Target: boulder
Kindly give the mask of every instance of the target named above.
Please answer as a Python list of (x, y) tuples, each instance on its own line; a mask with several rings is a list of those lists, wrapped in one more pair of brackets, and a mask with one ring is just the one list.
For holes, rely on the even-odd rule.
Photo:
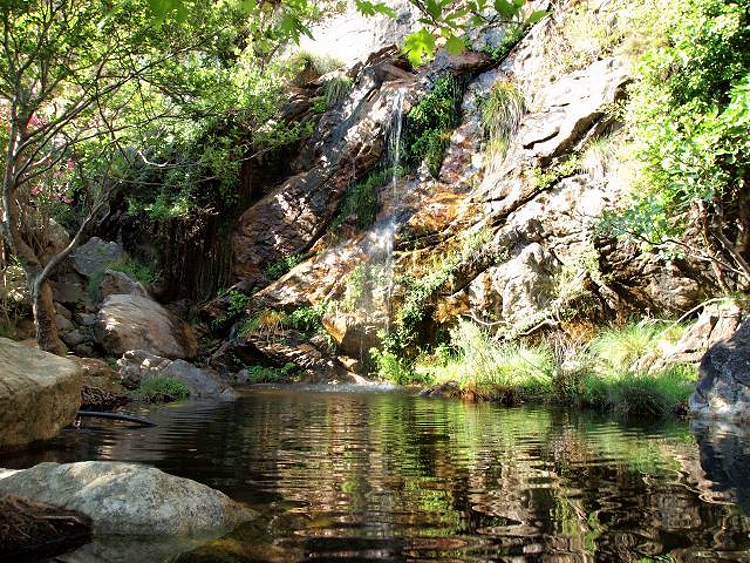
[(85, 243), (75, 250), (71, 255), (71, 257), (75, 270), (82, 275), (88, 278), (104, 270), (113, 261), (123, 257), (125, 254), (123, 247), (119, 243), (105, 241), (97, 237), (93, 237)]
[(81, 401), (81, 370), (73, 361), (49, 353), (25, 347), (0, 337), (0, 430), (0, 448), (21, 446), (38, 440), (49, 439), (74, 420)]
[(45, 463), (20, 471), (0, 480), (0, 493), (10, 493), (30, 501), (44, 503), (80, 513), (91, 519), (93, 535), (98, 536), (131, 536), (148, 537), (213, 535), (217, 536), (232, 529), (242, 522), (255, 519), (255, 512), (233, 501), (221, 492), (191, 480), (170, 475), (150, 466), (117, 462), (90, 461), (66, 464)]
[(95, 339), (109, 355), (120, 356), (129, 350), (144, 350), (157, 355), (172, 359), (193, 357), (197, 353), (198, 343), (189, 325), (178, 319), (158, 303), (146, 297), (119, 294), (109, 296), (104, 302), (98, 314), (94, 332)]
[(730, 338), (723, 340), (712, 346), (703, 358), (699, 367), (699, 380), (695, 393), (690, 397), (689, 406), (691, 414), (702, 417), (736, 419), (742, 421), (750, 421), (750, 317), (745, 317), (734, 334)]
[(129, 388), (136, 388), (144, 382), (156, 377), (178, 380), (187, 386), (192, 398), (219, 398), (223, 400), (236, 399), (236, 394), (232, 388), (220, 382), (213, 372), (199, 368), (181, 359), (172, 360), (152, 354), (142, 350), (135, 350), (125, 353), (118, 363), (121, 378), (123, 385)]
[(149, 298), (148, 292), (142, 284), (133, 280), (126, 273), (107, 269), (104, 273), (103, 277), (99, 286), (99, 292), (102, 299), (106, 299), (109, 295), (122, 294), (134, 295)]
[(654, 358), (652, 363), (642, 362), (641, 366), (656, 371), (672, 365), (683, 364), (698, 366), (711, 347), (723, 340), (730, 339), (737, 329), (742, 319), (742, 311), (734, 302), (720, 302), (707, 305), (695, 323), (687, 329), (679, 340), (662, 354)]

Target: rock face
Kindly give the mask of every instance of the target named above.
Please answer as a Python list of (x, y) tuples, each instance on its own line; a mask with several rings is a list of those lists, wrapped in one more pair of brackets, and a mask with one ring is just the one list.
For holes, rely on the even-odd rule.
[(135, 295), (118, 295), (109, 296), (104, 302), (98, 314), (94, 332), (96, 340), (110, 355), (119, 356), (130, 350), (145, 350), (154, 354), (172, 359), (193, 357), (197, 353), (198, 345), (191, 328), (185, 323), (176, 318), (163, 307), (151, 299)]
[(236, 394), (232, 388), (225, 384), (220, 383), (217, 376), (206, 370), (201, 369), (181, 359), (172, 360), (154, 355), (142, 350), (127, 351), (118, 362), (123, 385), (129, 388), (135, 388), (154, 377), (160, 377), (179, 381), (187, 386), (192, 398), (219, 398), (225, 400), (236, 398)]
[(23, 498), (75, 511), (91, 518), (94, 536), (139, 536), (144, 537), (165, 536), (218, 535), (232, 529), (241, 522), (254, 519), (256, 515), (253, 511), (233, 501), (220, 492), (188, 479), (172, 476), (152, 467), (127, 463), (90, 461), (70, 464), (45, 463), (14, 473), (0, 481), (0, 493), (12, 493)]
[(700, 379), (695, 392), (690, 399), (689, 405), (692, 415), (716, 418), (733, 418), (742, 421), (750, 421), (750, 318), (745, 317), (734, 334), (730, 338), (721, 341), (711, 347), (701, 361), (699, 369)]
[(82, 380), (81, 369), (72, 361), (38, 350), (26, 348), (0, 337), (0, 448), (21, 446), (39, 440), (49, 439), (74, 420), (81, 401), (81, 390)]

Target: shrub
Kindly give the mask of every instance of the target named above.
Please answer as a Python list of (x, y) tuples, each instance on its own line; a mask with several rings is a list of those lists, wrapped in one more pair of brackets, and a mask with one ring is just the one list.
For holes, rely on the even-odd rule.
[(187, 398), (190, 394), (187, 386), (183, 383), (174, 379), (162, 377), (152, 377), (141, 382), (141, 385), (135, 390), (128, 392), (129, 397), (134, 401), (151, 402), (163, 402), (166, 400), (179, 400)]
[(277, 280), (287, 273), (296, 266), (302, 262), (302, 254), (296, 253), (285, 257), (274, 263), (266, 269), (266, 277), (270, 280)]
[(286, 382), (295, 377), (299, 368), (294, 363), (287, 363), (281, 368), (261, 366), (257, 365), (253, 366), (247, 366), (244, 368), (248, 374), (248, 378), (247, 382), (250, 384)]

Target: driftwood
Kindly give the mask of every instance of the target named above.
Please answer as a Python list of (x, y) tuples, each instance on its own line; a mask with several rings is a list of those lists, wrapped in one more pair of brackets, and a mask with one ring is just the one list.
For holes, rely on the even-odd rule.
[(129, 422), (149, 427), (155, 427), (157, 424), (147, 419), (140, 418), (117, 413), (93, 411), (78, 410), (77, 417), (86, 417), (101, 418)]
[(74, 512), (49, 505), (31, 502), (19, 497), (10, 495), (0, 498), (0, 561), (7, 563), (21, 563), (51, 557), (77, 548), (88, 542), (91, 536), (91, 523), (88, 518)]

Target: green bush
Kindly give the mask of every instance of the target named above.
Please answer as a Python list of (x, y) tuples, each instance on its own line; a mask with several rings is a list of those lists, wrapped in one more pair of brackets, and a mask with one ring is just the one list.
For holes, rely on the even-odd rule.
[(669, 9), (651, 13), (651, 17), (663, 22), (662, 36), (651, 38), (651, 47), (640, 60), (640, 78), (631, 88), (625, 114), (629, 135), (633, 140), (631, 151), (639, 166), (631, 196), (624, 211), (613, 213), (604, 224), (615, 234), (630, 237), (650, 248), (656, 246), (673, 253), (683, 252), (670, 242), (694, 227), (704, 235), (693, 239), (699, 244), (708, 245), (706, 256), (718, 251), (727, 252), (725, 260), (736, 261), (730, 241), (745, 240), (737, 245), (743, 248), (749, 239), (750, 221), (742, 210), (748, 205), (747, 185), (750, 180), (750, 137), (747, 133), (750, 122), (750, 14), (750, 0), (689, 0), (668, 2)]
[(432, 92), (423, 97), (409, 112), (406, 117), (405, 130), (406, 161), (411, 165), (418, 165), (423, 161), (433, 177), (438, 177), (445, 150), (448, 145), (451, 132), (460, 122), (460, 109), (465, 85), (463, 81), (451, 74), (446, 74), (437, 80)]
[(253, 366), (247, 366), (244, 368), (248, 374), (248, 384), (271, 383), (276, 383), (287, 382), (295, 377), (299, 369), (294, 363), (287, 363), (281, 368), (261, 366), (257, 365)]
[(180, 400), (189, 397), (189, 388), (183, 383), (173, 379), (161, 377), (153, 377), (141, 382), (138, 388), (132, 391), (128, 392), (128, 396), (134, 401), (151, 402), (162, 402), (167, 396), (173, 400)]

